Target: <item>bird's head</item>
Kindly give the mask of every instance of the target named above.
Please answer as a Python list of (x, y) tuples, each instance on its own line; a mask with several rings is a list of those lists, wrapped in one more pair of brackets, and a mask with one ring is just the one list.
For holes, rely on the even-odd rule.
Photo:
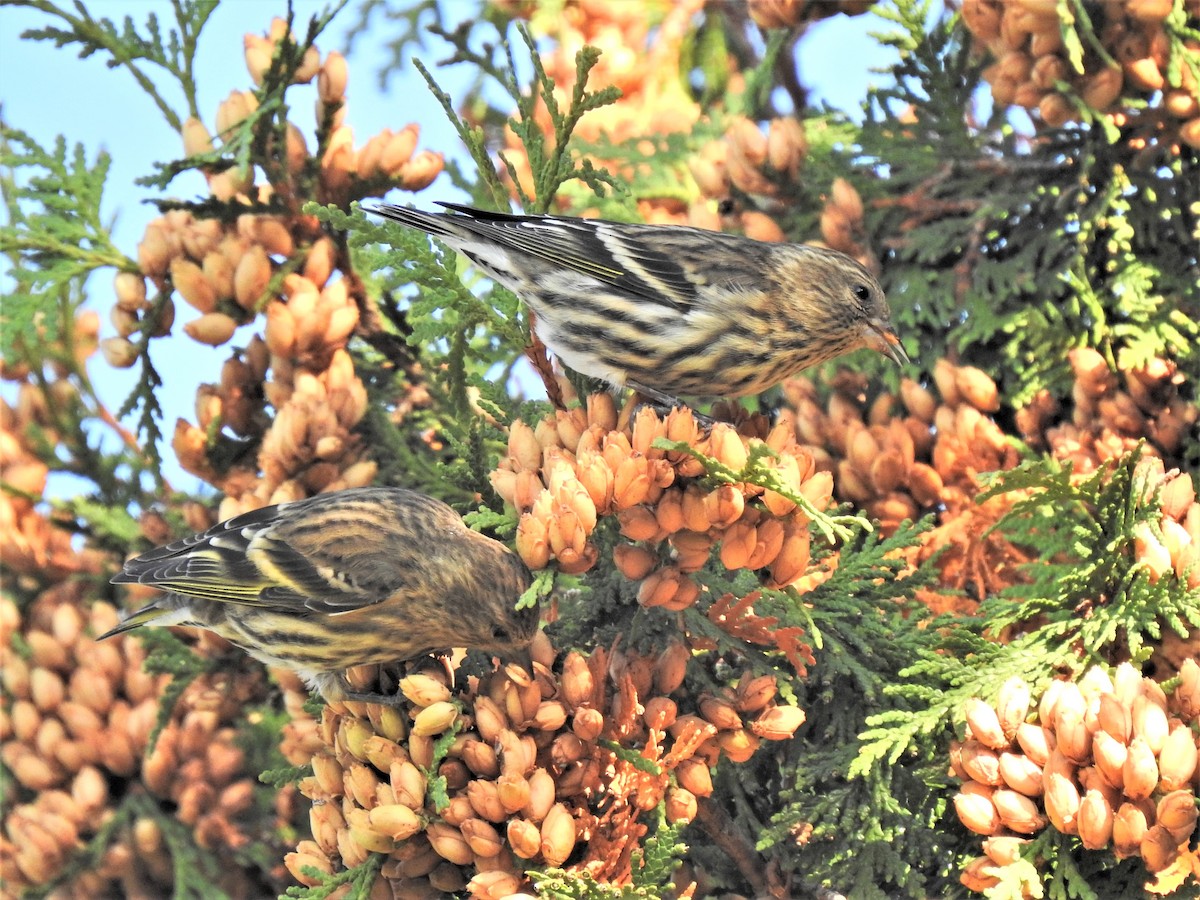
[(877, 278), (863, 265), (843, 253), (823, 248), (792, 245), (797, 253), (794, 262), (783, 267), (782, 285), (790, 288), (805, 326), (826, 348), (824, 355), (828, 358), (863, 347), (868, 347), (886, 355), (900, 366), (910, 361), (895, 331), (885, 293)]

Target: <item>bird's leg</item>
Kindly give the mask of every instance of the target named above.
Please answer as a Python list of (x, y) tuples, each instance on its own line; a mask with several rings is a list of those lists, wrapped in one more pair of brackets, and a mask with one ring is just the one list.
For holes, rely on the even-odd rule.
[(395, 707), (405, 706), (405, 698), (403, 693), (387, 694), (376, 692), (369, 692), (347, 691), (339, 700), (353, 701)]
[[(674, 408), (692, 408), (687, 404), (671, 395), (635, 382), (627, 382), (626, 386), (632, 389), (639, 395), (650, 401), (650, 405), (664, 417)], [(714, 419), (692, 409), (693, 416), (698, 424), (709, 429), (714, 423)]]

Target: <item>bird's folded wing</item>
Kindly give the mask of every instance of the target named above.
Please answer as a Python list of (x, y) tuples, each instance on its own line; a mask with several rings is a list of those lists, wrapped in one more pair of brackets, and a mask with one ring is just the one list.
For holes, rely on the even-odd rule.
[[(323, 552), (318, 530), (295, 532), (287, 515), (274, 506), (240, 515), (203, 533), (154, 550), (126, 563), (125, 570), (113, 579), (114, 583), (140, 583), (181, 595), (211, 601), (330, 613), (343, 612), (379, 602), (388, 596), (387, 585), (355, 583), (346, 573), (344, 563), (333, 553)], [(306, 540), (299, 540), (304, 533), (312, 535)]]

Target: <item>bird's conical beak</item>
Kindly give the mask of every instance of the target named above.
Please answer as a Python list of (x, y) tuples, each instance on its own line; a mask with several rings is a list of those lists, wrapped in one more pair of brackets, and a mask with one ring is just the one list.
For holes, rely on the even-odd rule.
[(890, 326), (876, 323), (872, 323), (872, 328), (877, 336), (876, 349), (880, 352), (888, 356), (899, 366), (903, 366), (909, 363), (910, 359), (899, 338)]
[(533, 664), (529, 646), (509, 648), (500, 653), (496, 654), (505, 665), (516, 665), (523, 669), (528, 673), (533, 674)]

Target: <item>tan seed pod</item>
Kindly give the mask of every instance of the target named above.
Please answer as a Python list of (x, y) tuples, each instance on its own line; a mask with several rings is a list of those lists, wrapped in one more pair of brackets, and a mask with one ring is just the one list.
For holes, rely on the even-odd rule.
[(1181, 789), (1165, 794), (1158, 802), (1156, 808), (1156, 821), (1170, 831), (1176, 842), (1182, 844), (1188, 841), (1194, 831), (1198, 817), (1196, 796), (1191, 790)]
[(43, 712), (52, 712), (58, 709), (64, 699), (65, 689), (61, 676), (47, 668), (36, 666), (30, 673), (29, 687), (30, 697), (37, 709)]
[(482, 741), (472, 739), (465, 742), (462, 752), (463, 761), (474, 774), (487, 778), (493, 778), (499, 774), (500, 769), (497, 755), (493, 746)]
[(565, 724), (567, 716), (567, 710), (564, 704), (560, 702), (547, 700), (540, 703), (532, 719), (534, 727), (542, 731), (556, 732)]
[(1115, 814), (1113, 823), (1112, 838), (1115, 853), (1120, 859), (1139, 853), (1141, 842), (1147, 831), (1148, 825), (1146, 813), (1136, 804), (1127, 802), (1122, 804)]
[(680, 787), (670, 787), (667, 792), (665, 800), (665, 814), (668, 822), (675, 823), (690, 823), (698, 813), (698, 802), (696, 796), (684, 788)]
[(456, 705), (448, 701), (438, 701), (421, 710), (415, 717), (412, 727), (412, 734), (416, 736), (429, 736), (442, 734), (450, 727), (458, 716), (458, 709)]
[(987, 747), (997, 750), (1008, 749), (1009, 741), (1005, 735), (995, 709), (989, 704), (978, 698), (972, 698), (966, 702), (965, 715), (968, 726), (974, 738)]
[(394, 841), (404, 841), (421, 831), (425, 824), (416, 812), (405, 805), (397, 803), (376, 806), (368, 812), (368, 821), (372, 830), (388, 836)]
[(802, 709), (792, 706), (779, 705), (767, 709), (750, 725), (752, 733), (767, 740), (787, 740), (794, 736), (795, 732), (805, 720), (806, 716)]
[(1124, 787), (1124, 768), (1128, 755), (1127, 745), (1117, 740), (1104, 731), (1099, 731), (1094, 735), (1093, 748), (1093, 757), (1096, 769), (1105, 782), (1112, 787), (1119, 790)]
[(700, 698), (699, 708), (702, 716), (720, 730), (733, 730), (742, 728), (742, 721), (735, 706), (727, 701), (710, 696)]
[(1081, 764), (1086, 763), (1091, 756), (1092, 736), (1084, 720), (1084, 714), (1074, 707), (1066, 706), (1060, 702), (1055, 711), (1054, 728), (1057, 741), (1057, 750), (1074, 763)]
[(114, 293), (116, 297), (116, 305), (121, 309), (127, 312), (134, 313), (142, 311), (147, 305), (147, 295), (145, 279), (141, 274), (121, 271), (114, 278)]
[(529, 801), (521, 812), (526, 818), (535, 823), (540, 823), (545, 817), (554, 803), (556, 794), (556, 785), (553, 776), (544, 768), (539, 766), (529, 775)]
[(444, 859), (457, 865), (468, 865), (475, 859), (471, 848), (461, 831), (457, 828), (443, 822), (433, 822), (426, 827), (425, 832), (435, 852)]
[(1042, 767), (1025, 755), (1008, 752), (1004, 752), (999, 755), (998, 764), (999, 773), (1003, 783), (1014, 790), (1031, 797), (1040, 796), (1043, 791), (1043, 776)]
[(218, 346), (227, 342), (233, 336), (238, 324), (230, 317), (222, 313), (210, 312), (185, 324), (184, 329), (188, 336), (201, 343), (213, 346)]
[(1118, 67), (1108, 67), (1085, 79), (1081, 92), (1082, 99), (1091, 108), (1098, 111), (1105, 111), (1117, 100), (1121, 93), (1123, 85), (1123, 71)]
[(404, 172), (404, 168), (413, 157), (419, 137), (419, 126), (411, 124), (391, 136), (384, 144), (378, 167), (385, 173), (392, 176), (396, 176)]
[(430, 707), (437, 703), (449, 701), (451, 696), (449, 688), (440, 680), (427, 674), (415, 673), (402, 678), (400, 682), (400, 688), (405, 697), (411, 702), (420, 707)]
[(481, 819), (471, 818), (463, 822), (459, 826), (460, 831), (473, 852), (481, 857), (487, 858), (492, 857), (499, 853), (502, 848), (502, 838), (494, 826)]
[(1193, 779), (1200, 764), (1200, 748), (1197, 737), (1189, 726), (1178, 723), (1167, 738), (1159, 755), (1160, 786), (1163, 791), (1172, 792), (1186, 787)]
[(1045, 781), (1045, 792), (1043, 800), (1046, 813), (1054, 827), (1064, 834), (1075, 834), (1078, 830), (1078, 814), (1081, 801), (1078, 788), (1073, 781), (1056, 773), (1048, 776)]
[(1134, 701), (1131, 718), (1132, 724), (1132, 734), (1143, 739), (1155, 755), (1159, 754), (1163, 748), (1170, 730), (1165, 710), (1151, 699), (1140, 695)]
[(793, 583), (802, 577), (807, 572), (811, 557), (811, 535), (806, 527), (799, 527), (788, 532), (785, 536), (779, 552), (770, 566), (771, 578), (767, 585), (773, 587), (783, 587)]
[(541, 826), (541, 853), (548, 866), (561, 866), (571, 854), (574, 848), (577, 833), (575, 820), (564, 804), (556, 803), (551, 808)]
[(217, 299), (216, 292), (199, 265), (180, 256), (170, 262), (170, 276), (174, 288), (187, 303), (203, 314), (211, 313), (215, 310)]
[(590, 670), (584, 657), (576, 651), (571, 651), (564, 657), (561, 683), (564, 699), (573, 710), (592, 702), (594, 690), (594, 681)]
[(741, 713), (756, 712), (762, 709), (774, 698), (777, 691), (777, 679), (772, 675), (763, 675), (751, 678), (747, 671), (740, 680), (736, 690), (736, 707)]
[(1160, 872), (1172, 865), (1180, 855), (1180, 843), (1170, 831), (1161, 824), (1155, 824), (1146, 831), (1139, 845), (1139, 851), (1146, 869), (1152, 873)]
[(674, 770), (675, 776), (680, 786), (699, 798), (711, 796), (713, 789), (710, 768), (700, 759), (692, 757), (680, 761)]
[(530, 786), (528, 781), (521, 775), (514, 773), (506, 773), (501, 775), (496, 783), (500, 804), (506, 813), (512, 814), (518, 812), (528, 804), (530, 799)]
[(630, 544), (621, 544), (614, 548), (613, 559), (618, 570), (627, 578), (635, 581), (643, 579), (654, 569), (658, 561), (654, 554), (642, 547)]
[(598, 710), (586, 707), (575, 710), (572, 721), (572, 730), (578, 738), (586, 743), (594, 742), (603, 731), (605, 723), (604, 715)]
[(974, 793), (960, 792), (953, 797), (955, 810), (960, 820), (970, 830), (981, 835), (994, 835), (1001, 830), (1001, 821), (997, 810), (990, 797)]
[(136, 362), (139, 356), (138, 348), (125, 337), (117, 336), (103, 339), (98, 344), (107, 364), (115, 368), (128, 368)]
[(1002, 732), (1010, 742), (1015, 739), (1017, 730), (1024, 721), (1028, 713), (1031, 696), (1029, 685), (1020, 677), (1012, 677), (1002, 685), (997, 697), (996, 709)]
[(1003, 824), (1011, 830), (1021, 834), (1032, 834), (1042, 829), (1047, 821), (1039, 814), (1037, 806), (1031, 799), (1020, 793), (1007, 789), (998, 789), (992, 796), (992, 801)]
[(996, 412), (999, 408), (998, 390), (994, 381), (980, 369), (970, 366), (956, 368), (954, 379), (957, 392), (971, 405), (982, 412)]
[(257, 309), (267, 290), (272, 276), (272, 267), (266, 251), (261, 245), (256, 243), (250, 246), (236, 263), (233, 276), (234, 298), (240, 307), (249, 311)]
[(164, 230), (157, 222), (152, 222), (145, 230), (142, 241), (139, 243), (137, 255), (139, 268), (144, 275), (150, 277), (163, 276), (167, 274), (172, 259), (175, 254)]
[(959, 749), (959, 761), (963, 769), (971, 779), (977, 782), (993, 786), (998, 786), (1005, 783), (1000, 771), (999, 758), (996, 753), (975, 740), (967, 740)]
[(663, 731), (669, 728), (676, 720), (678, 712), (676, 702), (666, 697), (657, 696), (650, 698), (645, 702), (643, 716), (647, 728)]
[(509, 844), (515, 855), (523, 859), (532, 859), (541, 851), (541, 832), (537, 825), (525, 819), (515, 818), (507, 820), (506, 832)]
[(480, 696), (475, 698), (473, 706), (476, 728), (484, 742), (494, 743), (503, 731), (509, 727), (508, 719), (497, 703), (489, 697)]
[(388, 771), (392, 788), (397, 802), (404, 804), (415, 810), (421, 810), (424, 806), (427, 783), (426, 777), (413, 762), (405, 760), (394, 761)]
[(1130, 707), (1124, 704), (1113, 694), (1102, 694), (1099, 698), (1099, 704), (1097, 710), (1097, 721), (1100, 729), (1109, 736), (1122, 744), (1127, 744), (1131, 736), (1132, 730), (1132, 717)]
[(472, 780), (467, 787), (468, 799), (476, 813), (482, 818), (493, 823), (497, 823), (505, 821), (509, 815), (500, 800), (498, 783), (488, 780)]
[(1085, 848), (1093, 850), (1106, 848), (1112, 837), (1114, 818), (1114, 812), (1109, 802), (1099, 790), (1089, 789), (1081, 802), (1078, 815), (1078, 834)]
[(1143, 738), (1135, 737), (1130, 742), (1127, 756), (1122, 770), (1124, 794), (1132, 800), (1148, 798), (1157, 786), (1159, 779), (1159, 773), (1156, 759), (1152, 750)]
[(667, 695), (672, 693), (682, 685), (686, 673), (687, 665), (692, 655), (687, 645), (680, 641), (672, 641), (662, 652), (654, 664), (654, 685), (656, 692), (662, 695)]

